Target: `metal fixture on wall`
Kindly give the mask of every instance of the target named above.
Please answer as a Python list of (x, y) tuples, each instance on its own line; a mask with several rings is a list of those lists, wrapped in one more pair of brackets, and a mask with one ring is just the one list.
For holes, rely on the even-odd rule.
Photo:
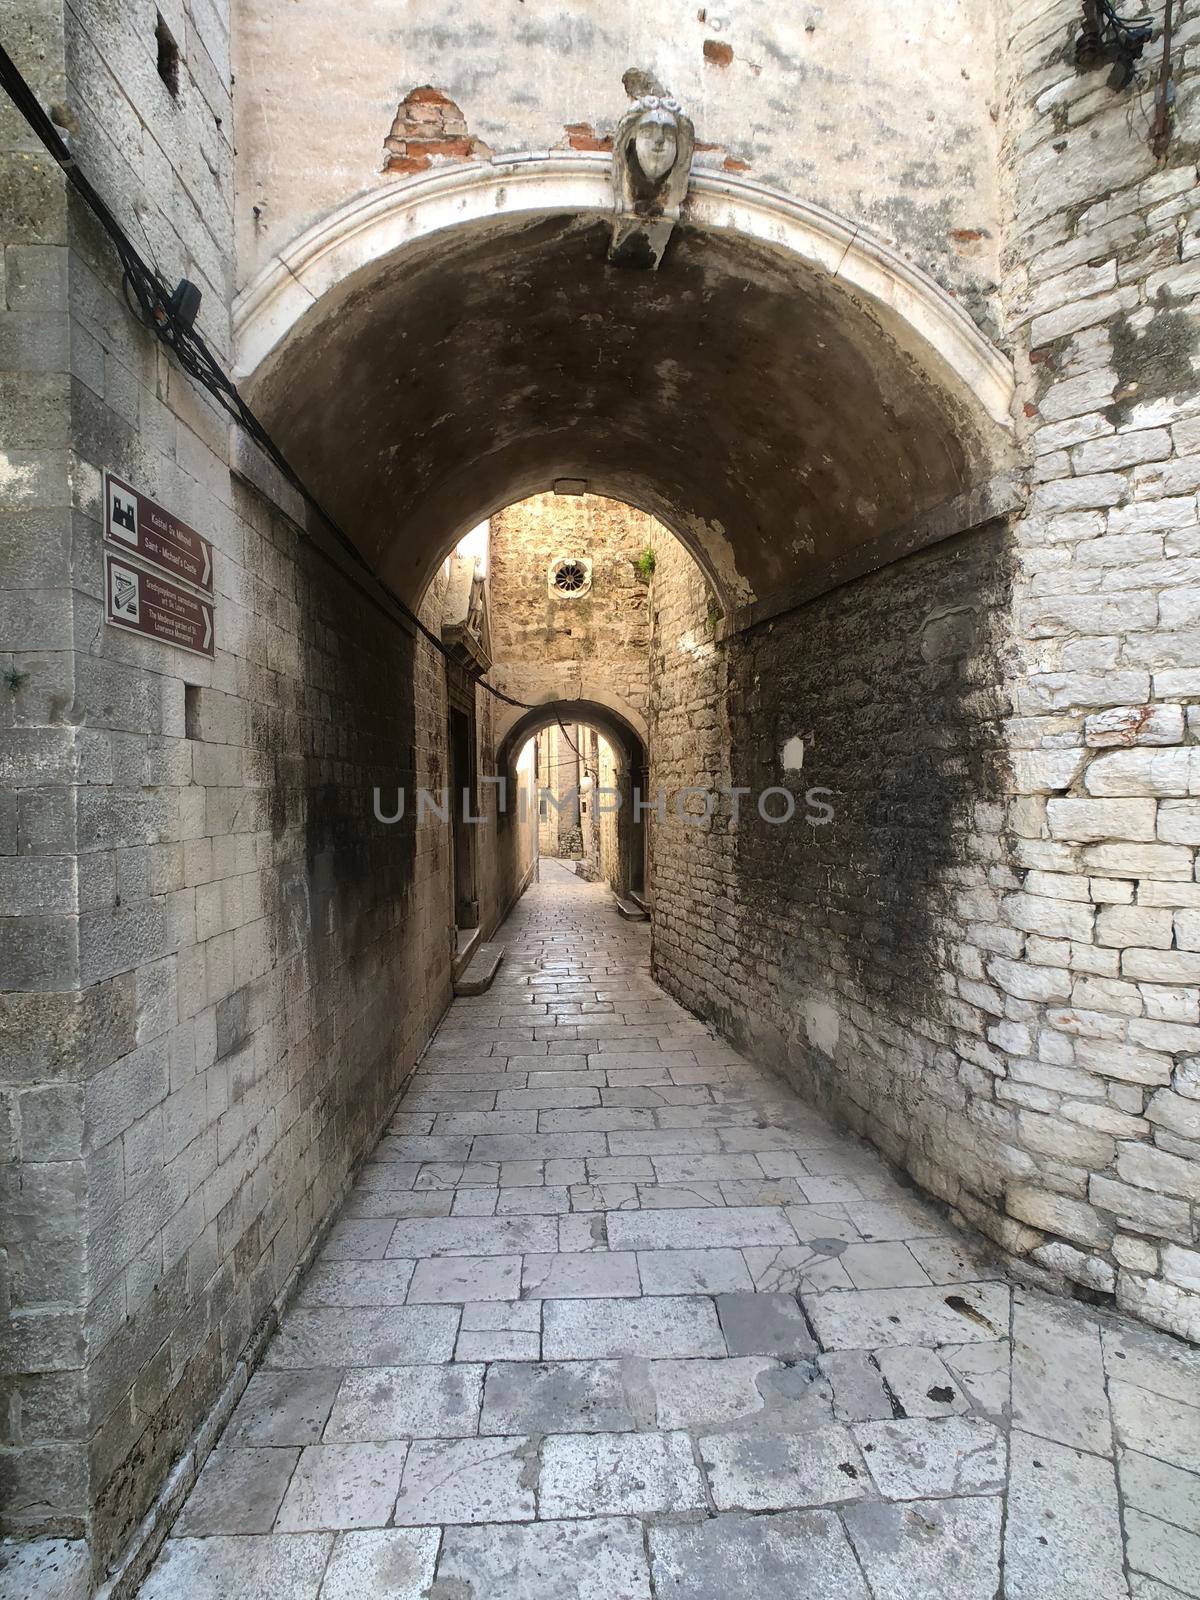
[(1110, 0), (1083, 0), (1083, 28), (1076, 41), (1075, 54), (1077, 65), (1084, 69), (1095, 68), (1107, 62), (1112, 64), (1109, 79), (1110, 86), (1117, 90), (1126, 88), (1134, 77), (1136, 65), (1153, 34), (1153, 25), (1149, 22), (1130, 22), (1119, 15)]
[(1169, 145), (1171, 130), (1171, 119), (1175, 101), (1175, 88), (1172, 63), (1173, 11), (1174, 0), (1165, 0), (1162, 40), (1162, 56), (1155, 97), (1155, 107), (1150, 138), (1150, 147), (1157, 160), (1163, 159)]

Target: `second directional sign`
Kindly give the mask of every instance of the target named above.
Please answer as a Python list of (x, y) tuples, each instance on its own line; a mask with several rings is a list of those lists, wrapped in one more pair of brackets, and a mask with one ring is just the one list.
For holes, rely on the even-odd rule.
[(213, 591), (212, 545), (191, 527), (156, 502), (106, 471), (104, 477), (104, 533), (107, 542), (124, 550), (128, 555), (173, 577), (178, 578), (211, 595)]
[(214, 608), (211, 604), (172, 581), (124, 562), (114, 555), (105, 552), (106, 619), (109, 624), (209, 658), (215, 655)]

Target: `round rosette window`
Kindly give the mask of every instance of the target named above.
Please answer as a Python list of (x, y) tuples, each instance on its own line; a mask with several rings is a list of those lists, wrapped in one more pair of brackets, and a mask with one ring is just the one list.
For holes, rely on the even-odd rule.
[(576, 598), (590, 591), (592, 579), (592, 565), (589, 559), (576, 557), (560, 557), (551, 564), (548, 574), (549, 590), (559, 598)]

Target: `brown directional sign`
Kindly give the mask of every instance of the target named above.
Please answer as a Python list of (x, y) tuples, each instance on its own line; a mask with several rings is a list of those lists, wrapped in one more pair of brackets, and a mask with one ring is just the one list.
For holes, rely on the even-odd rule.
[(105, 552), (106, 619), (110, 624), (210, 658), (215, 656), (213, 605), (176, 583), (125, 561), (114, 553)]
[(212, 545), (192, 528), (157, 503), (107, 471), (104, 475), (105, 540), (142, 561), (211, 595), (213, 591)]

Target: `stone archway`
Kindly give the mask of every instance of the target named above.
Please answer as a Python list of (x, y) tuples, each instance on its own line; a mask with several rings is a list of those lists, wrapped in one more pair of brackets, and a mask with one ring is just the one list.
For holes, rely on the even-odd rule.
[[(896, 1099), (887, 1049), (896, 1035), (923, 1043), (946, 1030), (944, 927), (979, 803), (999, 800), (996, 716), (982, 721), (979, 685), (999, 704), (1012, 567), (1004, 505), (988, 490), (1010, 470), (1012, 370), (960, 305), (890, 248), (857, 226), (736, 176), (696, 174), (658, 272), (613, 267), (606, 158), (577, 154), (513, 158), (421, 176), (348, 204), (286, 250), (238, 302), (238, 370), (255, 408), (372, 566), (413, 606), (459, 538), (497, 510), (552, 488), (620, 500), (663, 523), (701, 573), (672, 572), (671, 595), (648, 672), (669, 681), (669, 695), (650, 709), (657, 786), (685, 794), (779, 791), (780, 751), (799, 739), (810, 751), (804, 782), (851, 793), (821, 859), (802, 833), (756, 837), (731, 811), (655, 834), (655, 967), (688, 1007), (841, 1105), (918, 1170), (958, 1088), (947, 1052), (914, 1064), (923, 1095)], [(865, 1058), (888, 1060), (871, 1085), (867, 1113), (847, 1091)], [(834, 991), (847, 1021), (839, 1033), (826, 1024)], [(840, 599), (801, 616), (800, 607), (834, 590)]]
[(601, 699), (549, 700), (523, 712), (513, 711), (505, 720), (497, 742), (497, 771), (509, 775), (523, 746), (545, 728), (581, 724), (601, 734), (613, 751), (615, 763), (617, 866), (616, 892), (623, 894), (632, 888), (643, 892), (645, 885), (646, 830), (642, 816), (633, 801), (644, 793), (650, 759), (644, 718), (634, 708), (617, 704), (616, 697), (606, 692)]
[(956, 302), (888, 245), (832, 214), (735, 175), (696, 173), (663, 271), (649, 275), (609, 267), (604, 246), (611, 201), (604, 155), (515, 156), (423, 175), (353, 201), (295, 240), (243, 292), (236, 305), (237, 369), (262, 413), (379, 570), (408, 598), (418, 597), (453, 540), (493, 511), (569, 475), (655, 515), (683, 541), (729, 612), (783, 591), (922, 516), (944, 537), (947, 510), (1008, 466), (1012, 369)]
[(526, 740), (544, 728), (560, 721), (585, 723), (596, 728), (624, 755), (632, 761), (639, 752), (644, 756), (649, 736), (643, 714), (607, 689), (588, 687), (582, 697), (571, 699), (548, 698), (530, 709), (503, 706), (496, 731), (498, 765), (513, 759)]

